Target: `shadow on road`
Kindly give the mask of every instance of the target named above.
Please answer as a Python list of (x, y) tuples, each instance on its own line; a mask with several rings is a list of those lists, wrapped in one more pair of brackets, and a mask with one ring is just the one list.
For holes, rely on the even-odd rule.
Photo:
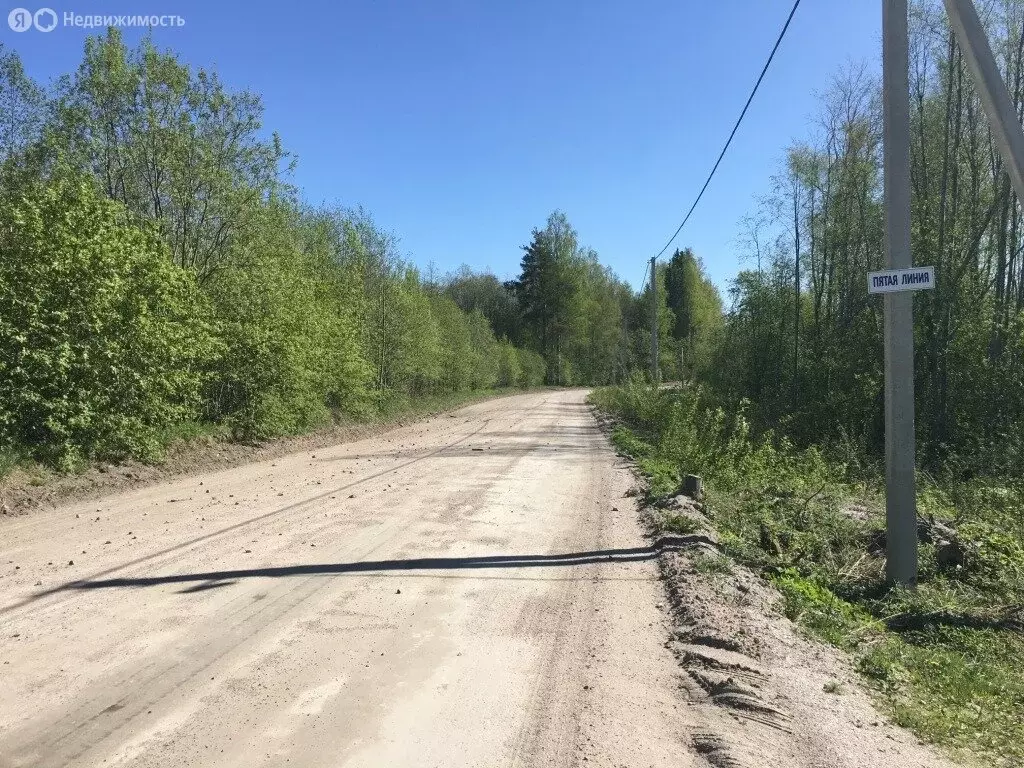
[(598, 550), (556, 554), (526, 555), (501, 555), (449, 558), (420, 558), (340, 563), (327, 563), (245, 569), (233, 569), (192, 573), (82, 580), (62, 585), (60, 591), (149, 587), (172, 584), (197, 584), (180, 592), (192, 593), (228, 585), (247, 578), (278, 578), (317, 575), (337, 575), (355, 573), (380, 573), (398, 571), (415, 571), (576, 566), (592, 564), (638, 562), (652, 559), (662, 552), (706, 544), (708, 540), (701, 535), (661, 537), (649, 547)]
[(450, 443), (392, 466), (387, 467), (349, 482), (298, 501), (187, 540), (96, 573), (89, 579), (64, 584), (45, 590), (40, 591), (28, 597), (0, 608), (0, 616), (24, 607), (42, 598), (74, 589), (75, 584), (90, 583), (99, 577), (155, 559), (191, 546), (301, 508), (372, 480), (400, 470), (458, 445), (474, 437), (488, 426), (490, 419), (485, 419), (480, 426)]

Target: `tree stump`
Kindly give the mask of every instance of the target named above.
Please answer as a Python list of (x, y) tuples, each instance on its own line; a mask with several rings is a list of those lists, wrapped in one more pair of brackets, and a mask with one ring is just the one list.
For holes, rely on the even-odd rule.
[(703, 482), (701, 477), (696, 475), (685, 475), (682, 482), (682, 493), (695, 500), (701, 500), (703, 495)]

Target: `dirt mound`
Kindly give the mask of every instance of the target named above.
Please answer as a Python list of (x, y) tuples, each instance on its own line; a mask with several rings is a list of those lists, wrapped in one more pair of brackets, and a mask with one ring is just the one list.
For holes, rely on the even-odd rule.
[[(681, 685), (701, 727), (687, 733), (694, 750), (714, 768), (759, 768), (766, 766), (861, 768), (866, 766), (911, 768), (953, 765), (946, 758), (918, 741), (911, 733), (890, 724), (875, 710), (848, 659), (841, 652), (804, 637), (780, 612), (778, 594), (751, 572), (733, 563), (729, 573), (700, 567), (711, 549), (705, 541), (699, 547), (663, 549), (658, 557), (676, 627), (668, 644), (683, 670)], [(703, 520), (700, 506), (679, 496), (668, 507)], [(647, 509), (643, 515), (652, 528), (663, 511)]]

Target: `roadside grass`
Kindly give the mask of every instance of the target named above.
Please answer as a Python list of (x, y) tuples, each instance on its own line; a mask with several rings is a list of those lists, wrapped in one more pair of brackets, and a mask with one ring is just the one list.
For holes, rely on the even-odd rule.
[[(638, 379), (623, 387), (595, 390), (590, 401), (617, 419), (612, 438), (620, 452), (633, 458), (649, 481), (649, 502), (677, 492), (683, 473), (702, 474), (707, 494), (705, 512), (728, 556), (756, 571), (779, 590), (785, 614), (814, 635), (851, 653), (882, 707), (896, 723), (962, 757), (982, 758), (993, 765), (1020, 765), (1024, 759), (1024, 487), (1019, 482), (977, 478), (968, 482), (922, 477), (918, 503), (920, 519), (920, 584), (915, 591), (887, 588), (884, 579), (884, 517), (879, 478), (858, 461), (840, 463), (822, 448), (799, 450), (771, 433), (755, 433), (742, 409), (729, 415), (709, 404), (699, 387), (656, 391)], [(667, 515), (660, 525), (688, 528), (693, 519), (678, 521)], [(724, 566), (703, 560), (697, 567), (712, 572)]]
[(688, 515), (675, 513), (663, 516), (658, 522), (659, 532), (683, 535), (691, 535), (699, 532), (703, 527), (699, 521)]
[[(0, 482), (13, 477), (18, 477), (25, 485), (36, 486), (44, 484), (47, 476), (50, 472), (42, 465), (28, 457), (22, 452), (13, 447), (0, 448)], [(4, 501), (0, 497), (0, 509)]]
[(671, 462), (657, 455), (656, 448), (630, 429), (617, 425), (612, 431), (612, 441), (619, 452), (634, 459), (638, 467), (648, 479), (647, 493), (649, 498), (657, 498), (665, 495), (678, 486), (679, 480), (677, 469)]
[(723, 555), (701, 552), (697, 552), (693, 558), (693, 564), (695, 569), (700, 573), (711, 576), (732, 575), (732, 561), (727, 557)]
[(0, 478), (4, 477), (16, 469), (26, 465), (26, 458), (22, 453), (12, 448), (0, 449)]

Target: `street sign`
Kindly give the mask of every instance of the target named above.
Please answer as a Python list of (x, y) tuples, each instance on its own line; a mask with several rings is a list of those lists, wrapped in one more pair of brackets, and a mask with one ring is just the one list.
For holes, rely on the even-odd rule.
[(935, 268), (931, 266), (906, 269), (893, 269), (867, 273), (868, 294), (899, 292), (930, 289), (935, 288)]

